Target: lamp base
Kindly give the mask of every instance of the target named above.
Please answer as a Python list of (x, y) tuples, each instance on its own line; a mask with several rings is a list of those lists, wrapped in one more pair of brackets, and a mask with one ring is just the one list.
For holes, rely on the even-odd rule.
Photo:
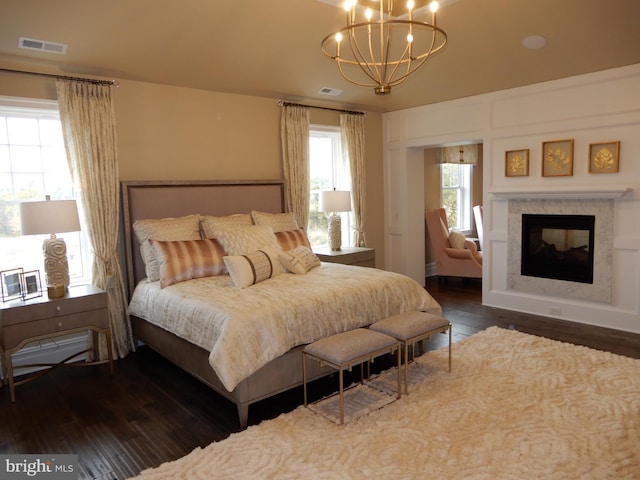
[(68, 289), (70, 282), (69, 270), (67, 256), (67, 250), (66, 245), (63, 239), (53, 236), (53, 238), (45, 239), (43, 243), (43, 251), (45, 259), (44, 265), (45, 269), (45, 280), (47, 286), (63, 286), (65, 292)]
[(329, 246), (332, 251), (341, 251), (341, 218), (337, 213), (332, 213), (328, 218), (328, 226)]

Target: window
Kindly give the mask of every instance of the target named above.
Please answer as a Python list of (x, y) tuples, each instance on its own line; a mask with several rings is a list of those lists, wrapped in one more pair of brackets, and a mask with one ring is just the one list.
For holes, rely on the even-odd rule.
[[(307, 233), (312, 246), (328, 245), (327, 222), (327, 213), (318, 211), (319, 191), (332, 189), (341, 190), (350, 190), (350, 175), (348, 165), (343, 165), (341, 150), (340, 127), (318, 126), (310, 126), (309, 150), (310, 172), (310, 204), (309, 221), (307, 229)], [(340, 213), (342, 220), (342, 245), (351, 245), (349, 232), (351, 224), (350, 213)]]
[(472, 170), (473, 166), (469, 164), (460, 164), (444, 163), (440, 165), (441, 169), (441, 206), (445, 208), (449, 227), (457, 229), (466, 232), (471, 232), (471, 186)]
[[(0, 97), (0, 271), (22, 267), (25, 271), (41, 270), (41, 282), (45, 283), (42, 244), (47, 235), (22, 236), (20, 231), (19, 202), (43, 200), (49, 194), (52, 200), (70, 199), (74, 198), (72, 183), (67, 161), (57, 102), (14, 98)], [(79, 231), (62, 234), (67, 246), (71, 283), (87, 282), (89, 274), (88, 256), (83, 253), (89, 251), (85, 237)]]

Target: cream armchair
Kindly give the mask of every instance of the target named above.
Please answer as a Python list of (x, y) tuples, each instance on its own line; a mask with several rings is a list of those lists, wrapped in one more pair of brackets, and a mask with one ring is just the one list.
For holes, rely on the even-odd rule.
[(482, 278), (482, 254), (477, 249), (476, 243), (467, 239), (459, 232), (449, 230), (445, 210), (441, 208), (425, 212), (425, 217), (434, 255), (437, 263), (439, 277), (453, 277)]

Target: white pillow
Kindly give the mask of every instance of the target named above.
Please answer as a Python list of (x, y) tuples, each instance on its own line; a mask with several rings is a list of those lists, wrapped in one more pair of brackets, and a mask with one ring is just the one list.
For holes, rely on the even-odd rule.
[(295, 230), (299, 228), (299, 226), (295, 217), (295, 214), (291, 212), (287, 213), (266, 213), (253, 210), (251, 213), (251, 217), (255, 225), (263, 225), (270, 226), (275, 233), (286, 231)]
[(227, 256), (223, 257), (224, 262), (234, 284), (238, 288), (245, 288), (273, 277), (280, 273), (279, 264), (277, 256), (268, 249), (260, 249), (249, 254), (234, 256)]
[[(267, 250), (277, 259), (277, 252), (281, 250), (271, 227), (254, 225), (252, 226), (240, 226), (232, 228), (220, 228), (217, 233), (217, 240), (223, 247), (228, 256), (244, 255), (255, 252), (260, 249)], [(277, 273), (282, 273), (279, 261), (276, 266)]]
[(297, 274), (305, 274), (313, 268), (321, 265), (320, 259), (307, 247), (302, 245), (286, 252), (280, 252), (278, 256), (282, 264), (291, 272)]
[(459, 249), (465, 249), (465, 236), (462, 232), (452, 229), (449, 235), (449, 242), (452, 248)]
[(201, 216), (200, 221), (201, 226), (204, 238), (216, 238), (218, 230), (221, 228), (231, 228), (239, 226), (252, 226), (252, 219), (250, 213), (244, 214), (236, 214), (218, 217), (214, 216), (206, 215)]
[(154, 251), (149, 242), (149, 239), (165, 241), (192, 240), (201, 240), (199, 220), (199, 215), (189, 215), (182, 217), (175, 218), (149, 219), (138, 220), (133, 224), (133, 228), (140, 246), (141, 254), (145, 267), (147, 277), (149, 281), (157, 281), (160, 279), (159, 266)]

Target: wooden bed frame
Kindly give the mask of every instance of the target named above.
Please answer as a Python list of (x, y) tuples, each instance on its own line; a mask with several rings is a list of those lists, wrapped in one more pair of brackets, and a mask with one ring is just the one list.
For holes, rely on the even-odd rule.
[[(266, 180), (262, 181), (190, 181), (161, 182), (151, 181), (121, 181), (123, 229), (129, 299), (137, 283), (145, 277), (144, 268), (137, 240), (132, 228), (133, 223), (139, 219), (177, 217), (192, 214), (222, 216), (237, 213), (247, 213), (253, 210), (274, 213), (284, 212), (284, 180)], [(132, 315), (131, 320), (134, 336), (139, 340), (210, 387), (218, 393), (236, 404), (241, 428), (247, 427), (249, 405), (302, 384), (301, 346), (293, 349), (272, 361), (243, 381), (231, 392), (226, 390), (208, 362), (209, 352), (165, 330)], [(327, 366), (322, 368), (315, 361), (306, 377), (310, 380), (330, 374), (333, 370)]]

